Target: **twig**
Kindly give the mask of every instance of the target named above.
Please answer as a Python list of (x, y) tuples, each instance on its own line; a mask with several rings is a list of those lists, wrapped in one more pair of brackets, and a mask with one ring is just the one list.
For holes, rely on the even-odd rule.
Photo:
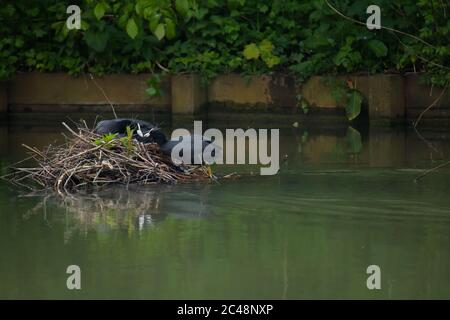
[(110, 105), (115, 118), (117, 119), (118, 118), (114, 107), (112, 103), (101, 86), (99, 85), (98, 84), (91, 73), (89, 75), (91, 80), (92, 80), (97, 87), (102, 93)]
[(422, 111), (417, 119), (414, 123), (414, 127), (418, 127), (417, 126), (425, 113), (429, 110), (435, 105), (436, 105), (438, 101), (442, 98), (447, 89), (447, 86), (445, 86), (442, 91), (440, 95), (425, 109)]
[(167, 68), (163, 66), (157, 61), (155, 61), (156, 65), (161, 69), (166, 72), (170, 73), (170, 70)]
[(433, 172), (437, 170), (446, 166), (450, 165), (450, 161), (444, 163), (427, 170), (415, 178), (414, 181), (416, 182), (428, 174)]
[(28, 146), (29, 145), (23, 144), (21, 145), (26, 148), (36, 154), (37, 154), (43, 158), (45, 158), (45, 157), (40, 151)]

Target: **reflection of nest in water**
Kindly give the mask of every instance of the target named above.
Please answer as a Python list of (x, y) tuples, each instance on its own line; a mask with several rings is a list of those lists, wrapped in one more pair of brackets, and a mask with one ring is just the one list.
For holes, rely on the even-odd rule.
[[(180, 217), (196, 218), (204, 217), (202, 195), (194, 195), (194, 201), (192, 201), (192, 193), (187, 192), (183, 193), (178, 186), (159, 186), (151, 187), (138, 187), (131, 189), (118, 186), (100, 190), (96, 193), (81, 192), (74, 195), (60, 195), (53, 193), (43, 197), (41, 201), (24, 215), (24, 220), (43, 211), (44, 217), (48, 224), (59, 223), (65, 225), (64, 238), (67, 243), (77, 232), (85, 235), (91, 230), (104, 233), (113, 230), (123, 230), (127, 232), (141, 231), (145, 228), (153, 227), (156, 223), (165, 219), (168, 214)], [(190, 194), (188, 202), (182, 202), (177, 205), (177, 199), (183, 194)], [(170, 196), (170, 197), (163, 209), (162, 206), (164, 195)], [(208, 185), (203, 185), (201, 192), (208, 189)], [(58, 214), (58, 210), (63, 212), (66, 214)], [(33, 198), (37, 195), (27, 195)]]
[(13, 183), (31, 189), (52, 189), (61, 194), (66, 194), (81, 187), (100, 186), (111, 184), (125, 184), (136, 183), (141, 184), (172, 183), (180, 181), (209, 180), (214, 178), (208, 166), (177, 164), (173, 163), (171, 157), (161, 153), (156, 143), (143, 144), (129, 137), (119, 139), (99, 136), (86, 127), (80, 128), (78, 134), (66, 125), (67, 129), (73, 134), (63, 146), (49, 146), (42, 151), (26, 146), (31, 152), (31, 159), (35, 160), (38, 165), (32, 168), (23, 168), (15, 167), (12, 173), (5, 177)]

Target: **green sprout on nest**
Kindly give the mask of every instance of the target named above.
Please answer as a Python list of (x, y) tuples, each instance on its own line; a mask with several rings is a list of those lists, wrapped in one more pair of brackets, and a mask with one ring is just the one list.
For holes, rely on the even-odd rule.
[(128, 153), (129, 154), (132, 150), (133, 152), (133, 145), (132, 143), (134, 130), (129, 127), (131, 126), (127, 126), (126, 129), (127, 136), (126, 134), (126, 136), (119, 139), (122, 144), (126, 149)]
[(96, 139), (92, 142), (97, 146), (103, 146), (109, 149), (110, 148), (112, 147), (111, 143), (113, 140), (117, 138), (117, 134), (107, 133), (109, 134), (105, 134), (100, 138)]

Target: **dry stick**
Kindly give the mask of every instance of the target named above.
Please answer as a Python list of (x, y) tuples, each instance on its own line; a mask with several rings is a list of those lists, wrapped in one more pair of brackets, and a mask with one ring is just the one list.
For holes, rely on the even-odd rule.
[(84, 142), (88, 142), (87, 140), (83, 139), (76, 133), (74, 133), (76, 132), (72, 130), (70, 126), (69, 126), (64, 122), (62, 122), (62, 125), (70, 132), (74, 135), (78, 137), (80, 137), (80, 140), (81, 138)]
[(415, 126), (413, 126), (413, 128), (415, 132), (419, 138), (421, 140), (433, 151), (437, 153), (439, 153), (439, 150), (435, 147), (434, 147), (432, 143), (429, 142), (426, 138), (422, 136)]
[(77, 137), (84, 142), (88, 144), (91, 144), (91, 142), (87, 140), (83, 137), (75, 132), (64, 122), (62, 122), (62, 125), (68, 130), (75, 136)]
[(85, 163), (85, 161), (81, 161), (83, 162), (77, 164), (77, 165), (74, 169), (70, 170), (72, 171), (68, 178), (67, 178), (65, 183), (64, 185), (64, 189), (67, 193), (67, 189), (66, 188), (68, 183), (77, 170), (81, 165)]
[(46, 157), (38, 150), (34, 148), (27, 146), (29, 145), (23, 144), (21, 145), (34, 153), (38, 154), (40, 156), (45, 159)]
[(162, 70), (166, 72), (170, 73), (170, 70), (167, 68), (163, 66), (157, 61), (155, 61), (156, 65)]
[[(416, 129), (417, 126), (423, 115), (437, 103), (442, 97), (444, 93), (447, 89), (447, 87), (445, 87), (442, 91), (441, 93), (433, 103), (424, 110), (421, 113), (418, 118), (415, 122), (413, 127), (416, 131), (417, 134), (419, 134), (419, 138), (421, 136)], [(450, 164), (450, 161), (447, 162), (427, 170), (415, 178), (414, 181), (416, 182), (428, 174), (446, 166)]]
[[(6, 169), (16, 168), (17, 165), (29, 160), (34, 159), (35, 159), (35, 155), (32, 155), (22, 160), (4, 167)], [(9, 177), (16, 174), (16, 172), (12, 172), (4, 175), (0, 176), (0, 179), (8, 181), (9, 180), (8, 177)]]
[(422, 111), (417, 119), (414, 123), (414, 128), (416, 128), (423, 116), (423, 115), (435, 105), (436, 105), (438, 101), (442, 98), (447, 89), (447, 87), (444, 87), (440, 95), (434, 100), (432, 104), (430, 104), (427, 108)]
[(450, 165), (450, 161), (444, 163), (432, 168), (427, 170), (415, 178), (414, 181), (417, 182), (417, 181), (425, 176), (430, 173), (435, 171), (448, 165)]
[(70, 156), (66, 158), (64, 158), (55, 163), (55, 165), (58, 164), (62, 163), (60, 162), (65, 162), (74, 158), (75, 158), (79, 157), (87, 153), (96, 151), (97, 150), (101, 148), (102, 148), (101, 144), (100, 146), (95, 147), (81, 152), (74, 155)]
[(92, 74), (90, 72), (90, 78), (94, 83), (97, 87), (102, 93), (110, 105), (112, 109), (112, 111), (116, 119), (118, 118), (113, 105), (109, 98), (107, 96), (103, 89), (104, 88), (101, 88), (95, 80)]

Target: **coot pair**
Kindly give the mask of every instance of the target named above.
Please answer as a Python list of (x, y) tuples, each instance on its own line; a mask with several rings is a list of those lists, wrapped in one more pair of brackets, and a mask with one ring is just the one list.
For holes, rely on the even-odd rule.
[[(127, 127), (133, 130), (133, 138), (144, 143), (157, 143), (164, 154), (171, 155), (172, 151), (178, 144), (182, 142), (190, 145), (191, 149), (190, 164), (195, 163), (196, 159), (202, 159), (203, 152), (208, 145), (212, 143), (211, 141), (199, 135), (181, 136), (175, 139), (168, 140), (163, 132), (157, 126), (141, 120), (129, 119), (123, 118), (125, 119), (120, 119), (104, 120), (99, 122), (94, 130), (96, 134), (102, 135), (110, 133), (119, 135), (117, 137), (124, 137), (127, 133)], [(194, 145), (194, 141), (199, 142), (201, 141), (201, 154), (199, 154), (199, 150), (195, 150)], [(178, 156), (183, 157), (183, 153), (182, 150)], [(211, 156), (215, 155), (214, 150)]]

